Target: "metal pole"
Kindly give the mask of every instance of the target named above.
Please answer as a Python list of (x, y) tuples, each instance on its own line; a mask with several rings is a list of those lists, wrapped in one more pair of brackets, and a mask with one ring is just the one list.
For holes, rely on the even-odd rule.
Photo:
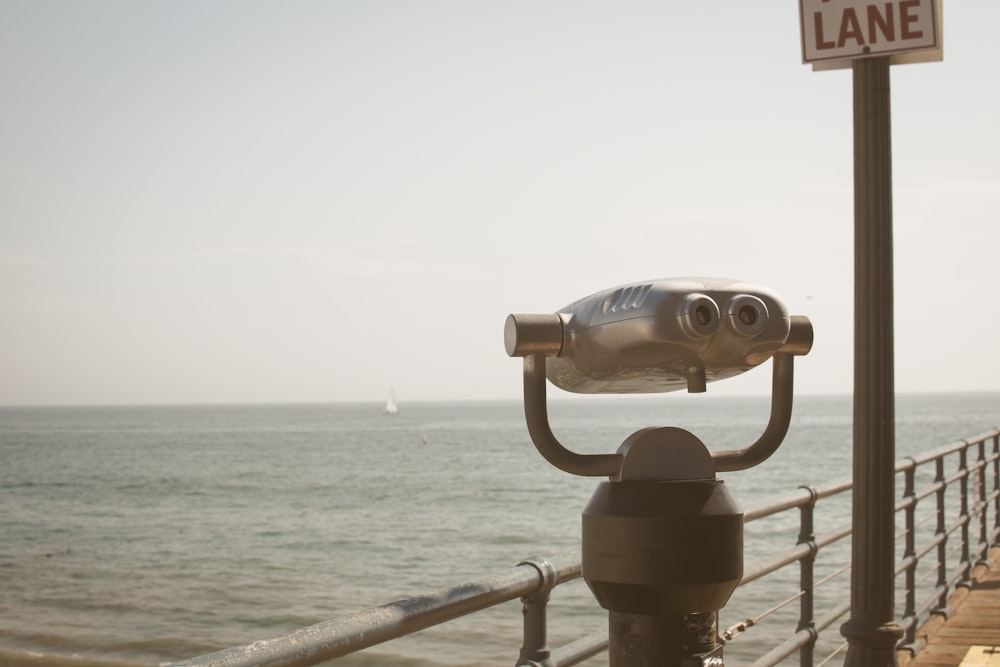
[(840, 630), (849, 643), (845, 664), (849, 667), (898, 665), (895, 646), (903, 631), (894, 618), (894, 404), (892, 202), (889, 57), (856, 59), (853, 63), (855, 231), (854, 418), (853, 441), (854, 461), (851, 618)]
[(815, 581), (815, 561), (818, 550), (816, 543), (814, 523), (815, 506), (818, 495), (814, 487), (799, 487), (805, 488), (809, 491), (811, 498), (809, 503), (800, 506), (800, 532), (797, 544), (807, 544), (810, 548), (809, 556), (800, 560), (800, 588), (803, 593), (800, 602), (800, 616), (797, 631), (808, 630), (812, 636), (812, 640), (803, 645), (800, 651), (800, 667), (812, 667), (814, 660), (815, 639), (818, 634), (815, 628), (815, 601), (814, 597)]
[(681, 614), (646, 615), (609, 611), (609, 667), (643, 667), (653, 665), (660, 667), (722, 667), (722, 647), (717, 641), (717, 612)]

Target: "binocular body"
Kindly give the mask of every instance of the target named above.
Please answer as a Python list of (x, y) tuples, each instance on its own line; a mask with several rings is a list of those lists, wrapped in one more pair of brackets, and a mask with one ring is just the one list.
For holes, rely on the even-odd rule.
[(510, 356), (526, 356), (537, 353), (548, 358), (546, 373), (548, 380), (563, 390), (578, 393), (656, 393), (686, 388), (691, 392), (704, 392), (706, 382), (724, 379), (745, 372), (769, 359), (788, 343), (795, 318), (791, 318), (779, 297), (768, 289), (733, 280), (714, 278), (683, 278), (636, 283), (598, 292), (572, 303), (550, 315), (510, 315), (505, 326), (505, 346)]

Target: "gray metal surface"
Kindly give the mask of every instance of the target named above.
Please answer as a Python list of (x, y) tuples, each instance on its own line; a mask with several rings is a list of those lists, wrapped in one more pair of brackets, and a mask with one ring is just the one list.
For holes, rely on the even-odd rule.
[(506, 352), (511, 356), (542, 354), (551, 358), (546, 370), (548, 380), (563, 390), (580, 393), (645, 393), (671, 391), (685, 388), (693, 392), (704, 392), (706, 382), (732, 377), (761, 364), (778, 352), (788, 339), (791, 319), (781, 299), (772, 290), (734, 280), (715, 278), (669, 278), (630, 284), (604, 290), (573, 302), (551, 315), (514, 314), (507, 318), (504, 334)]

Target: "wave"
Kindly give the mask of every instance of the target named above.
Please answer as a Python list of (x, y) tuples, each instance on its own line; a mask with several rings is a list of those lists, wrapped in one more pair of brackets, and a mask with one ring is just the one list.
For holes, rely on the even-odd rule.
[(45, 653), (34, 651), (14, 651), (0, 650), (0, 667), (149, 667), (148, 663), (110, 660), (102, 658), (73, 655), (61, 655), (53, 653)]

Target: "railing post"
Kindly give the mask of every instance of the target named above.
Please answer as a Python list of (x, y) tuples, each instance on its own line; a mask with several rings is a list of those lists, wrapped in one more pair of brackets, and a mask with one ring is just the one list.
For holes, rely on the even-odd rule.
[(993, 483), (994, 505), (994, 536), (1000, 534), (1000, 432), (993, 435)]
[(518, 565), (530, 565), (538, 571), (540, 578), (540, 587), (534, 592), (522, 597), (523, 629), (523, 644), (516, 665), (518, 667), (552, 667), (553, 662), (547, 640), (547, 606), (551, 592), (558, 582), (558, 573), (550, 561), (544, 558), (536, 557), (522, 562)]
[(808, 630), (813, 638), (800, 648), (800, 667), (812, 667), (814, 660), (814, 650), (817, 634), (815, 627), (814, 573), (815, 563), (818, 547), (815, 541), (814, 514), (818, 494), (815, 488), (811, 486), (800, 486), (811, 494), (809, 502), (800, 506), (800, 531), (797, 544), (809, 544), (809, 555), (800, 560), (800, 589), (802, 593), (800, 600), (800, 617), (797, 631)]
[(937, 571), (938, 575), (936, 585), (939, 591), (939, 599), (936, 611), (947, 615), (947, 569), (946, 565), (947, 555), (946, 507), (946, 489), (943, 457), (935, 458), (935, 469), (936, 501), (937, 519), (935, 536), (938, 541), (937, 548)]
[(969, 544), (970, 526), (971, 519), (968, 500), (970, 471), (968, 467), (968, 443), (966, 442), (959, 454), (959, 466), (960, 478), (959, 482), (960, 494), (960, 510), (959, 519), (961, 523), (961, 582), (966, 585), (971, 577), (971, 561)]
[(988, 511), (988, 506), (986, 484), (987, 467), (985, 447), (985, 439), (981, 439), (977, 442), (976, 481), (975, 491), (977, 496), (976, 511), (979, 516), (979, 538), (976, 551), (977, 555), (977, 564), (987, 564), (989, 560)]
[[(907, 564), (905, 572), (905, 607), (903, 615), (904, 620), (916, 617), (916, 575), (917, 565), (915, 541), (916, 525), (915, 517), (918, 499), (915, 490), (915, 477), (917, 465), (913, 459), (909, 457), (910, 465), (904, 472), (904, 485), (903, 498), (905, 502), (904, 518), (905, 524), (904, 550), (903, 559)], [(915, 645), (917, 624), (911, 621), (908, 625), (904, 643), (908, 645)]]

